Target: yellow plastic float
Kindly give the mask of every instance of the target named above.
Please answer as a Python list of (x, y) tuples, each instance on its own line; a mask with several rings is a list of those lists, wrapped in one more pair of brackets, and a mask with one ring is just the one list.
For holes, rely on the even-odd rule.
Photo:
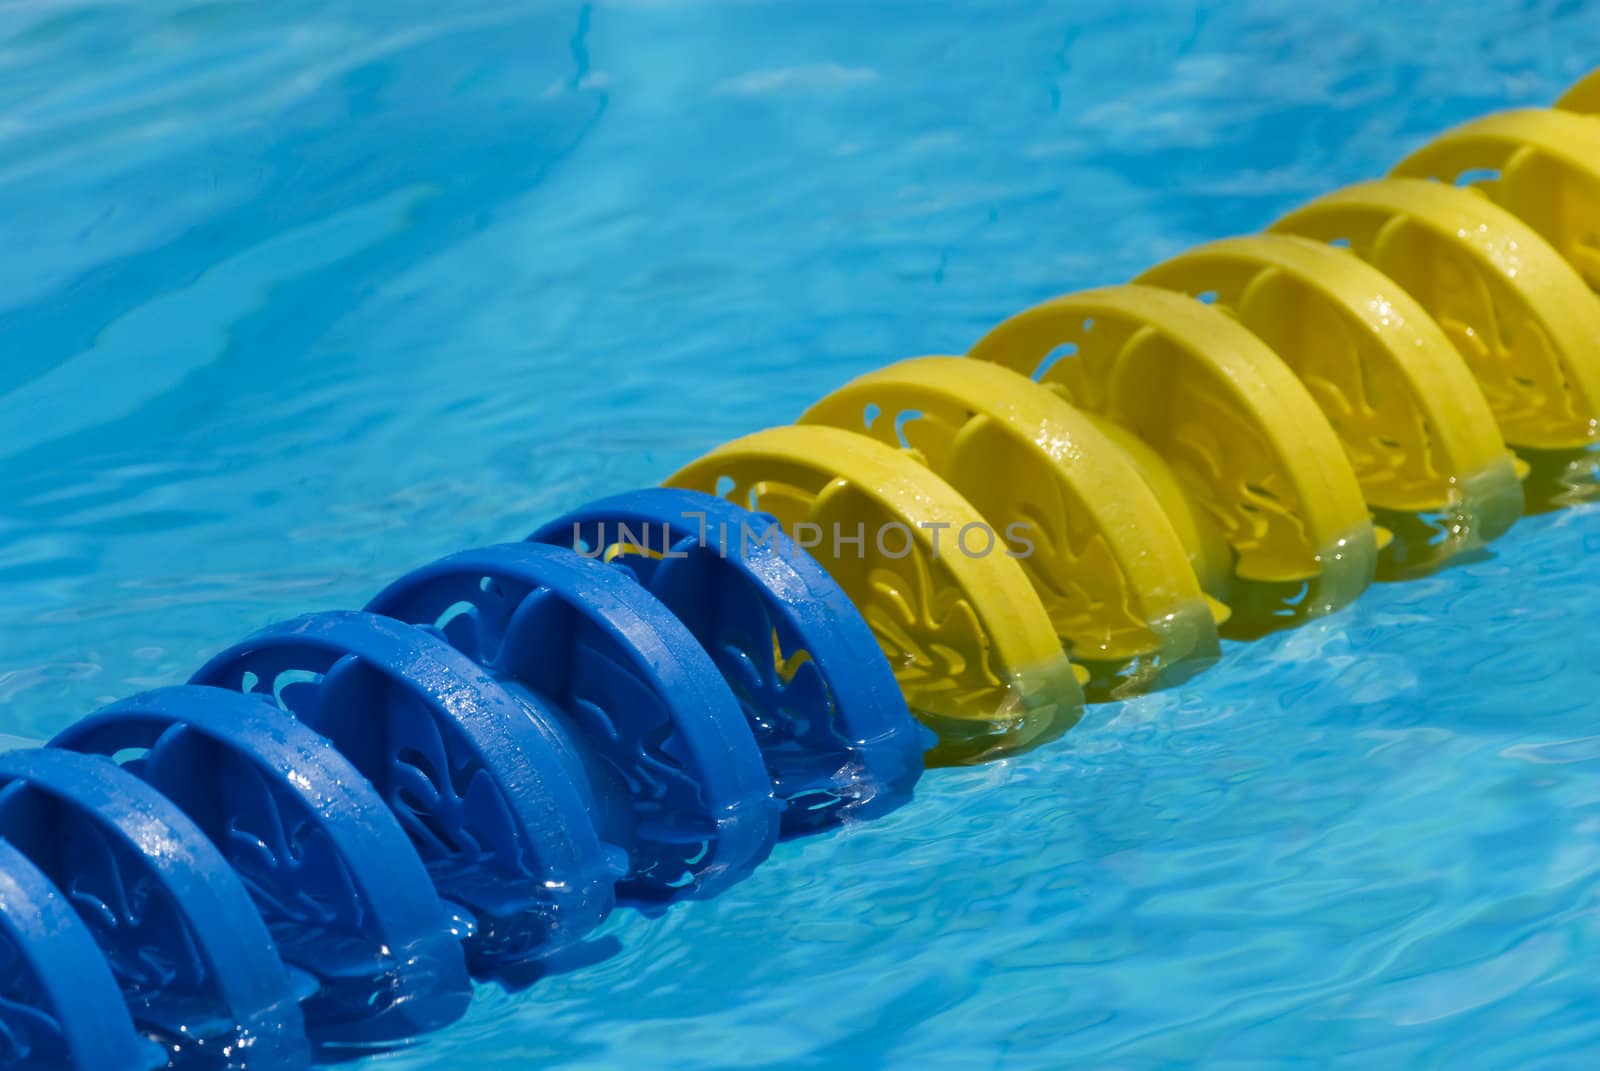
[(1280, 234), (1223, 239), (1174, 258), (1142, 274), (1137, 281), (1203, 297), (1236, 317), (1275, 352), (1306, 387), (1339, 438), (1377, 522), (1398, 536), (1379, 558), (1384, 576), (1430, 565), (1502, 535), (1523, 511), (1520, 473), (1497, 428), (1485, 397), (1449, 339), (1417, 301), (1386, 276), (1346, 251), (1307, 239)]
[(1547, 240), (1584, 278), (1591, 289), (1600, 290), (1600, 123), (1586, 116), (1558, 110), (1528, 109), (1479, 118), (1444, 134), (1402, 161), (1391, 173), (1398, 177), (1433, 178), (1452, 184), (1466, 183), (1512, 213)]
[(934, 764), (971, 763), (1032, 746), (1067, 730), (1081, 714), (1083, 695), (1078, 672), (1063, 650), (1051, 620), (1016, 557), (1026, 548), (1008, 532), (996, 532), (960, 494), (914, 458), (867, 436), (828, 426), (776, 427), (724, 444), (673, 475), (666, 484), (715, 494), (775, 519), (830, 572), (862, 613), (888, 657), (912, 710), (940, 736), (940, 744), (927, 758)]
[(1482, 388), (1504, 438), (1535, 471), (1526, 492), (1530, 507), (1541, 508), (1590, 496), (1597, 490), (1590, 451), (1600, 430), (1600, 305), (1576, 270), (1532, 228), (1484, 196), (1439, 182), (1393, 177), (1355, 186), (1324, 197), (1274, 223), (1272, 230), (1345, 245), (1413, 295), (1450, 337)]
[(1600, 69), (1597, 69), (1582, 79), (1567, 91), (1557, 102), (1556, 107), (1560, 109), (1580, 113), (1593, 114), (1600, 113)]
[[(1503, 534), (1528, 502), (1540, 509), (1597, 495), (1600, 434), (1600, 119), (1598, 72), (1563, 96), (1557, 111), (1517, 110), (1465, 124), (1410, 155), (1389, 178), (1332, 193), (1281, 219), (1267, 234), (1218, 241), (1155, 266), (1131, 284), (1056, 298), (1004, 321), (961, 358), (917, 358), (859, 377), (810, 408), (796, 427), (770, 429), (715, 450), (671, 479), (773, 515), (817, 555), (858, 604), (893, 663), (910, 704), (942, 737), (934, 762), (969, 762), (1026, 748), (1071, 726), (1083, 700), (1121, 697), (1168, 684), (1217, 655), (1217, 630), (1244, 637), (1345, 606), (1372, 579), (1432, 567)], [(977, 533), (988, 554), (970, 554), (960, 535)]]
[(1216, 617), (1226, 617), (1226, 609), (1204, 597), (1177, 532), (1124, 453), (1092, 418), (1030, 380), (997, 365), (951, 357), (926, 357), (904, 361), (858, 378), (822, 399), (801, 417), (802, 424), (823, 424), (865, 433), (890, 446), (901, 447), (936, 473), (972, 504), (995, 531), (1016, 531), (1029, 541), (1028, 553), (1018, 558), (1070, 656), (1091, 673), (1085, 690), (1090, 700), (1127, 696), (1169, 683), (1218, 657)]
[(1378, 541), (1355, 474), (1323, 412), (1280, 358), (1233, 317), (1198, 300), (1161, 288), (1129, 285), (1075, 294), (1045, 302), (1002, 323), (973, 347), (970, 357), (1002, 364), (1057, 391), (1070, 402), (1120, 428), (1144, 447), (1129, 449), (1169, 514), (1179, 515), (1202, 585), (1231, 608), (1230, 633), (1248, 635), (1339, 608), (1358, 595), (1373, 577)]

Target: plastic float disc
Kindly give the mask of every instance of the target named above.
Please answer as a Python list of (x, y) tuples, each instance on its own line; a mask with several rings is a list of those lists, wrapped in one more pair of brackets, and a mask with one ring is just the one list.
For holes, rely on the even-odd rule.
[(1448, 337), (1417, 302), (1388, 277), (1346, 251), (1291, 235), (1265, 235), (1218, 240), (1148, 270), (1137, 282), (1188, 292), (1232, 313), (1279, 355), (1306, 387), (1336, 432), (1378, 522), (1399, 536), (1379, 559), (1387, 572), (1430, 565), (1502, 535), (1522, 512), (1523, 500), (1518, 467), (1497, 430), (1486, 399)]
[(1344, 244), (1410, 292), (1449, 335), (1483, 389), (1504, 438), (1535, 471), (1525, 492), (1531, 509), (1591, 497), (1600, 487), (1590, 451), (1600, 436), (1600, 352), (1593, 341), (1600, 336), (1600, 303), (1579, 274), (1531, 227), (1478, 193), (1421, 179), (1385, 179), (1340, 190), (1288, 215), (1271, 229)]
[(1372, 578), (1378, 543), (1354, 472), (1326, 418), (1289, 368), (1259, 339), (1226, 313), (1173, 291), (1130, 285), (1074, 294), (1049, 301), (1004, 321), (975, 345), (969, 356), (1002, 364), (1060, 392), (1067, 400), (1123, 429), (1148, 445), (1227, 543), (1233, 554), (1230, 628), (1248, 633), (1334, 610), (1353, 600)]
[(1430, 178), (1480, 191), (1539, 233), (1581, 274), (1591, 289), (1600, 290), (1600, 121), (1568, 111), (1529, 109), (1486, 116), (1453, 129), (1406, 158), (1391, 173), (1397, 177)]
[(118, 763), (172, 800), (203, 830), (245, 882), (285, 961), (317, 978), (319, 991), (302, 1004), (308, 1031), (318, 1045), (363, 1046), (400, 1042), (447, 1025), (463, 1015), (472, 995), (459, 938), (412, 844), (378, 794), (360, 773), (324, 739), (262, 698), (210, 687), (185, 686), (144, 693), (101, 710), (56, 736), (51, 747), (118, 757)]
[(1054, 393), (999, 365), (951, 357), (927, 357), (904, 361), (856, 379), (815, 404), (799, 421), (865, 432), (887, 445), (904, 447), (957, 490), (997, 532), (1017, 525), (1035, 547), (1019, 560), (1074, 661), (1090, 668), (1089, 699), (1123, 697), (1169, 683), (1219, 656), (1216, 622), (1176, 531), (1123, 452), (1083, 414)]
[(1586, 76), (1568, 90), (1556, 103), (1557, 108), (1568, 111), (1587, 114), (1600, 113), (1600, 68)]
[(329, 739), (376, 788), (416, 847), (441, 896), (472, 911), (478, 928), (467, 941), (468, 965), (475, 973), (499, 976), (524, 969), (579, 942), (614, 905), (615, 858), (595, 832), (579, 759), (562, 739), (473, 662), (432, 633), (378, 615), (356, 612), (315, 613), (270, 627), (211, 659), (192, 681), (273, 697), (280, 706)]
[(1588, 445), (1600, 407), (1600, 355), (1592, 341), (1600, 336), (1600, 303), (1550, 245), (1509, 212), (1468, 191), (1419, 179), (1388, 179), (1358, 185), (1326, 196), (1274, 223), (1274, 232), (1301, 234), (1325, 242), (1348, 242), (1351, 250), (1407, 289), (1447, 332), (1475, 374), (1508, 443), (1554, 450)]
[(888, 657), (911, 710), (939, 734), (941, 743), (927, 756), (930, 763), (974, 762), (1034, 745), (1069, 729), (1081, 714), (1082, 689), (1046, 611), (1007, 544), (956, 491), (910, 457), (865, 436), (830, 427), (777, 427), (724, 444), (669, 478), (668, 485), (722, 494), (734, 503), (771, 515), (828, 570), (859, 609)]
[(530, 540), (570, 547), (627, 570), (689, 629), (712, 659), (737, 698), (754, 733), (776, 793), (787, 805), (782, 821), (783, 833), (793, 835), (842, 821), (876, 817), (908, 801), (922, 770), (922, 752), (932, 741), (910, 715), (891, 670), (859, 612), (823, 567), (778, 529), (775, 521), (701, 492), (652, 487), (595, 501), (540, 528)]
[(172, 802), (106, 758), (53, 749), (29, 749), (0, 754), (0, 834), (22, 852), (66, 895), (109, 963), (140, 1031), (179, 1055), (232, 1071), (298, 1071), (309, 1066), (311, 1058), (297, 996), (271, 937), (243, 884), (208, 838)]
[(137, 1033), (118, 983), (88, 929), (59, 890), (25, 857), (5, 841), (0, 841), (0, 1069), (7, 1071), (156, 1071), (169, 1063), (163, 1050)]
[(630, 865), (617, 890), (630, 901), (644, 905), (691, 896), (711, 896), (744, 877), (767, 856), (776, 839), (782, 806), (774, 799), (759, 750), (733, 695), (706, 653), (670, 611), (625, 573), (561, 547), (516, 543), (471, 550), (444, 558), (395, 581), (368, 604), (369, 611), (435, 629), (461, 651), (502, 678), (517, 682), (564, 713), (578, 746), (593, 756), (633, 810)]

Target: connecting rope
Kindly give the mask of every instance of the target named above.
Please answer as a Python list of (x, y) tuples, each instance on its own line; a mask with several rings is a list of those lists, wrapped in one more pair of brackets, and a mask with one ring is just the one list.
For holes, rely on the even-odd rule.
[(963, 357), (918, 357), (857, 378), (783, 426), (720, 446), (655, 488), (599, 501), (544, 525), (526, 541), (453, 554), (394, 582), (361, 611), (317, 613), (268, 628), (210, 659), (187, 684), (138, 695), (92, 714), (40, 748), (0, 754), (0, 1070), (290, 1069), (401, 1046), (462, 1016), (475, 979), (516, 987), (608, 954), (591, 933), (619, 904), (649, 913), (725, 890), (765, 859), (777, 840), (879, 815), (908, 801), (925, 765), (978, 762), (1034, 746), (1071, 728), (1085, 704), (1172, 686), (1220, 657), (1219, 637), (1250, 637), (1340, 609), (1373, 582), (1428, 572), (1503, 535), (1521, 513), (1595, 498), (1600, 484), (1600, 71), (1548, 110), (1513, 111), (1462, 125), (1407, 158), (1390, 177), (1327, 195), (1252, 236), (1216, 242), (1154, 267), (1129, 284), (1058, 297), (1000, 323)]

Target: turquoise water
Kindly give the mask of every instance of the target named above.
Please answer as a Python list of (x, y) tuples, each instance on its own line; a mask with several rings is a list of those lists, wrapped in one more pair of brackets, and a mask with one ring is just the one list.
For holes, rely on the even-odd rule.
[[(524, 535), (540, 520), (602, 493), (652, 482), (722, 439), (791, 417), (829, 386), (903, 355), (963, 349), (994, 321), (1053, 292), (1120, 279), (1198, 240), (1256, 228), (1315, 193), (1379, 172), (1436, 130), (1500, 106), (1547, 103), (1600, 56), (1600, 4), (1347, 4), (1336, 14), (1297, 3), (674, 3), (9, 3), (0, 6), (0, 742), (35, 742), (108, 699), (182, 678), (226, 641), (303, 610), (360, 605), (388, 579), (447, 550)], [(485, 990), (466, 1021), (415, 1051), (370, 1062), (389, 1071), (529, 1068), (1582, 1067), (1600, 1057), (1600, 733), (1596, 721), (1600, 513), (1583, 510), (1524, 521), (1483, 559), (1426, 580), (1378, 587), (1337, 617), (1243, 647), (1180, 691), (1095, 710), (1066, 741), (1016, 761), (926, 777), (915, 803), (885, 820), (782, 846), (756, 876), (718, 900), (610, 922), (619, 955), (516, 996)]]

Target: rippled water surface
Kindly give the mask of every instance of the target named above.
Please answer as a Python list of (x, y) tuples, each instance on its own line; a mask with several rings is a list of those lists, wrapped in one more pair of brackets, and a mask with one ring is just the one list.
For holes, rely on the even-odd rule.
[[(989, 323), (1052, 292), (1120, 279), (1198, 240), (1255, 228), (1319, 191), (1380, 172), (1432, 132), (1498, 106), (1546, 103), (1600, 57), (1600, 9), (1587, 3), (1084, 3), (691, 2), (81, 3), (9, 0), (0, 14), (0, 735), (34, 742), (111, 697), (181, 678), (227, 640), (304, 609), (360, 605), (388, 578), (449, 549), (523, 535), (540, 519), (601, 493), (652, 482), (722, 439), (788, 418), (829, 386), (903, 355), (965, 349)], [(623, 950), (605, 963), (514, 996), (485, 990), (467, 1021), (415, 1051), (371, 1062), (384, 1069), (1277, 1066), (1559, 1068), (1594, 1066), (1600, 1050), (1600, 660), (1595, 659), (1600, 512), (1526, 519), (1484, 559), (1424, 581), (1379, 587), (1337, 618), (1243, 647), (1180, 691), (1095, 710), (1068, 740), (1022, 760), (927, 777), (914, 804), (886, 820), (783, 846), (757, 875), (719, 900), (609, 923)]]

